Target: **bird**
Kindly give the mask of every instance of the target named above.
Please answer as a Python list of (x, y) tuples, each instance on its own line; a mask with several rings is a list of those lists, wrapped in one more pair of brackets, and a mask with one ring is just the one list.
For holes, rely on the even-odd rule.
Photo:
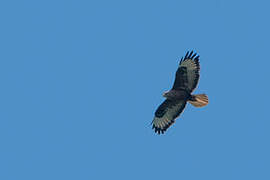
[(196, 107), (202, 107), (208, 105), (208, 96), (205, 94), (198, 94), (194, 95), (192, 93), (197, 86), (199, 80), (200, 74), (200, 67), (199, 58), (200, 56), (195, 53), (187, 51), (186, 56), (182, 57), (180, 61), (176, 72), (173, 86), (170, 90), (163, 93), (163, 97), (166, 97), (165, 101), (161, 104), (159, 106), (155, 112), (153, 121), (152, 122), (152, 129), (154, 129), (155, 133), (160, 134), (164, 134), (165, 131), (174, 123), (176, 118), (178, 118), (186, 106), (187, 102)]

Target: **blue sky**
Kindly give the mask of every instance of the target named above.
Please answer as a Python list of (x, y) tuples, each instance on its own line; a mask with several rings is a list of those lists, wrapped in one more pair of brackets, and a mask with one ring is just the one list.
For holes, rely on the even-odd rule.
[[(265, 180), (270, 179), (269, 110), (269, 43), (270, 39), (269, 10), (270, 3), (266, 1), (234, 1), (230, 0), (180, 1), (119, 1), (68, 1), (14, 1), (0, 1), (0, 33), (0, 93), (0, 179), (11, 180), (25, 179), (29, 180), (90, 179), (146, 179), (223, 180), (256, 179)], [(163, 100), (162, 92), (171, 88), (179, 60), (189, 50), (195, 50), (201, 56), (201, 78), (196, 93), (207, 93), (211, 102), (206, 108), (195, 108), (189, 104), (176, 122), (163, 136), (155, 135), (150, 126), (155, 110)]]

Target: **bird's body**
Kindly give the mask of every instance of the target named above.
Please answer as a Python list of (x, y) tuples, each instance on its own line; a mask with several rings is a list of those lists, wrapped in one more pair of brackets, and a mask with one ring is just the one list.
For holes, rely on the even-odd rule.
[(171, 89), (173, 90), (168, 91), (163, 94), (163, 98), (164, 97), (168, 99), (175, 100), (182, 100), (190, 97), (190, 93), (184, 90), (175, 90)]
[(185, 57), (181, 59), (179, 66), (177, 70), (175, 79), (173, 87), (170, 91), (165, 92), (163, 95), (166, 99), (158, 108), (155, 113), (154, 121), (152, 121), (153, 127), (158, 134), (163, 133), (175, 122), (175, 120), (181, 113), (185, 107), (187, 102), (191, 103), (194, 107), (200, 107), (204, 106), (208, 104), (208, 97), (204, 94), (193, 95), (191, 94), (198, 84), (200, 67), (199, 62), (199, 56), (193, 52), (187, 52)]

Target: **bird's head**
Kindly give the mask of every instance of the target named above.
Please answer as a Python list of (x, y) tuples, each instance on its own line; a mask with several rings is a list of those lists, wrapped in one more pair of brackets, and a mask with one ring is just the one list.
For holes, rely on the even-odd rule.
[(161, 95), (164, 95), (162, 96), (166, 98), (170, 97), (170, 91), (166, 91)]

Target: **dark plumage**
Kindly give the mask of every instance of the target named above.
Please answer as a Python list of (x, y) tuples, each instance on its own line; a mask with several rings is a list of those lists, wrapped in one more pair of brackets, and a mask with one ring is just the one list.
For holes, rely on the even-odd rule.
[(157, 134), (163, 133), (174, 123), (176, 118), (177, 118), (185, 108), (187, 101), (196, 107), (200, 107), (204, 106), (208, 104), (208, 98), (205, 94), (191, 95), (191, 94), (196, 87), (198, 83), (199, 79), (199, 69), (200, 71), (199, 57), (195, 52), (193, 55), (193, 51), (189, 52), (191, 53), (187, 52), (184, 58), (181, 58), (178, 68), (176, 72), (175, 79), (172, 89), (169, 91), (164, 93), (163, 95), (166, 99), (158, 108), (155, 113), (154, 119), (152, 122), (153, 126), (152, 127)]

